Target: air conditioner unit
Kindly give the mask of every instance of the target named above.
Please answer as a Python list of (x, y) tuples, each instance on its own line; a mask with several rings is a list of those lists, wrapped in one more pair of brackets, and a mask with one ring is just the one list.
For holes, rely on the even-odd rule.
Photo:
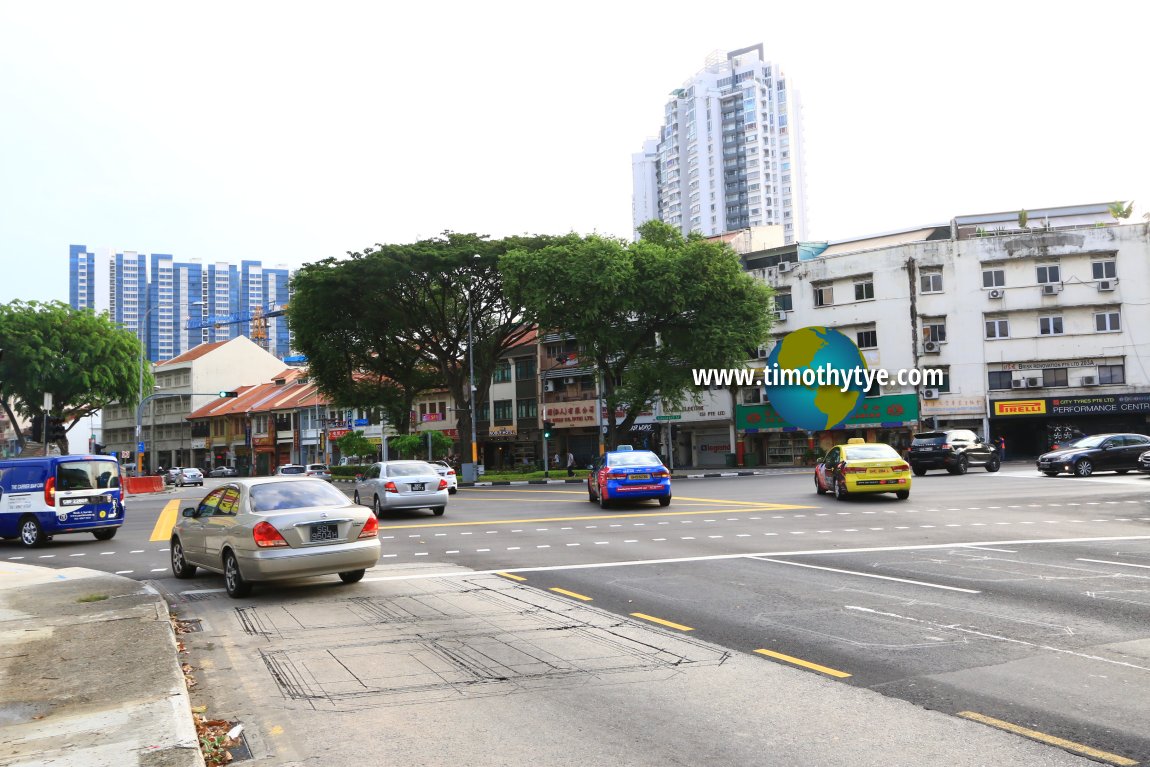
[(939, 390), (936, 388), (928, 388), (923, 390), (922, 394), (923, 400), (935, 400), (939, 398)]
[(924, 342), (923, 347), (924, 353), (931, 354), (936, 354), (940, 353), (941, 349), (939, 342), (930, 340)]
[(777, 321), (782, 322), (786, 322), (788, 314), (786, 311), (779, 310), (781, 311), (776, 311), (775, 316)]
[(760, 359), (767, 359), (769, 355), (768, 349), (764, 346), (759, 346), (757, 350), (757, 357)]
[(1003, 289), (993, 289), (989, 291), (988, 296), (991, 299), (1000, 299), (1004, 298), (1005, 292)]
[(778, 266), (778, 272), (781, 274), (789, 271), (795, 266), (794, 262), (780, 262)]
[(1013, 379), (1010, 387), (1016, 389), (1021, 388), (1026, 388), (1027, 384), (1025, 379)]
[(564, 379), (564, 384), (569, 385), (576, 383), (576, 378), (574, 377), (568, 377)]
[(1098, 382), (1096, 376), (1083, 376), (1081, 379), (1081, 386), (1096, 386)]
[(1059, 285), (1055, 284), (1043, 284), (1042, 287), (1042, 295), (1055, 295), (1060, 292), (1061, 289)]
[(1025, 384), (1026, 388), (1037, 388), (1041, 386), (1041, 380), (1038, 378), (1025, 378)]
[(544, 392), (555, 392), (555, 385), (554, 381), (549, 380), (544, 382)]
[(1116, 287), (1115, 280), (1100, 280), (1097, 284), (1097, 289), (1100, 291), (1114, 291)]

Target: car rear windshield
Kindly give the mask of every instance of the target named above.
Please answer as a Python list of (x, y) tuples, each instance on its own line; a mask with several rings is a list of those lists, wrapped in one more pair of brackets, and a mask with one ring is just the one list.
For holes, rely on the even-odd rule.
[(250, 493), (252, 511), (257, 512), (264, 512), (325, 506), (344, 506), (348, 504), (348, 497), (325, 481), (308, 479), (266, 483), (253, 486)]
[(400, 463), (387, 465), (387, 476), (396, 477), (403, 477), (424, 475), (436, 473), (433, 467), (426, 463)]
[(328, 466), (321, 464), (313, 464), (308, 466), (308, 470), (313, 471), (317, 471), (324, 472), (328, 471)]
[(56, 489), (60, 491), (86, 490), (116, 488), (120, 486), (120, 474), (118, 465), (110, 461), (81, 461), (62, 462), (57, 466)]
[(938, 445), (943, 444), (946, 440), (946, 433), (926, 433), (924, 434), (916, 434), (913, 439), (913, 444), (917, 445), (924, 444), (933, 444)]
[(846, 460), (887, 459), (899, 459), (900, 457), (894, 449), (887, 445), (864, 445), (860, 446), (849, 446), (844, 449), (844, 456)]
[(305, 468), (301, 466), (284, 466), (279, 469), (279, 474), (301, 474), (306, 472)]
[(647, 451), (636, 451), (634, 452), (617, 453), (609, 456), (608, 463), (609, 467), (634, 467), (657, 466), (663, 465), (661, 461), (654, 453)]

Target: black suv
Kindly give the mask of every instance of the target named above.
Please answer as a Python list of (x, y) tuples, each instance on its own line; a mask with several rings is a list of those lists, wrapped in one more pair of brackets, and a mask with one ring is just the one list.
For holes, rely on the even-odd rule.
[(970, 466), (982, 466), (989, 472), (997, 472), (1002, 464), (997, 450), (970, 430), (928, 431), (915, 434), (909, 452), (908, 459), (915, 476), (922, 476), (930, 469), (945, 469), (952, 474), (965, 474)]

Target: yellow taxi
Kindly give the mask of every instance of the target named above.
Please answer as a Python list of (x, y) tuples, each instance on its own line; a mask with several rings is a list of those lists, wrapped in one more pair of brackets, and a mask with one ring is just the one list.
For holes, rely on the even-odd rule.
[(900, 501), (909, 498), (911, 483), (911, 467), (894, 448), (884, 443), (868, 443), (860, 438), (852, 438), (844, 445), (837, 445), (830, 449), (823, 460), (816, 465), (815, 476), (816, 492), (821, 495), (832, 491), (837, 499), (846, 500), (850, 494), (873, 493), (894, 493)]

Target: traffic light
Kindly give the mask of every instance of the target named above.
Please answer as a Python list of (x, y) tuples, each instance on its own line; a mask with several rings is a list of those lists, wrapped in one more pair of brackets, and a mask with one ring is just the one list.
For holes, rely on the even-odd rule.
[(217, 395), (221, 398), (234, 398), (238, 396), (238, 392), (234, 391), (220, 391)]
[(544, 420), (543, 423), (543, 434), (544, 438), (551, 438), (554, 427), (554, 423), (550, 421)]
[(32, 417), (30, 433), (31, 440), (35, 442), (41, 442), (43, 438), (44, 417), (42, 414), (38, 414)]
[(67, 431), (64, 418), (54, 417), (48, 420), (47, 432), (45, 441), (50, 442), (55, 442), (66, 439)]

